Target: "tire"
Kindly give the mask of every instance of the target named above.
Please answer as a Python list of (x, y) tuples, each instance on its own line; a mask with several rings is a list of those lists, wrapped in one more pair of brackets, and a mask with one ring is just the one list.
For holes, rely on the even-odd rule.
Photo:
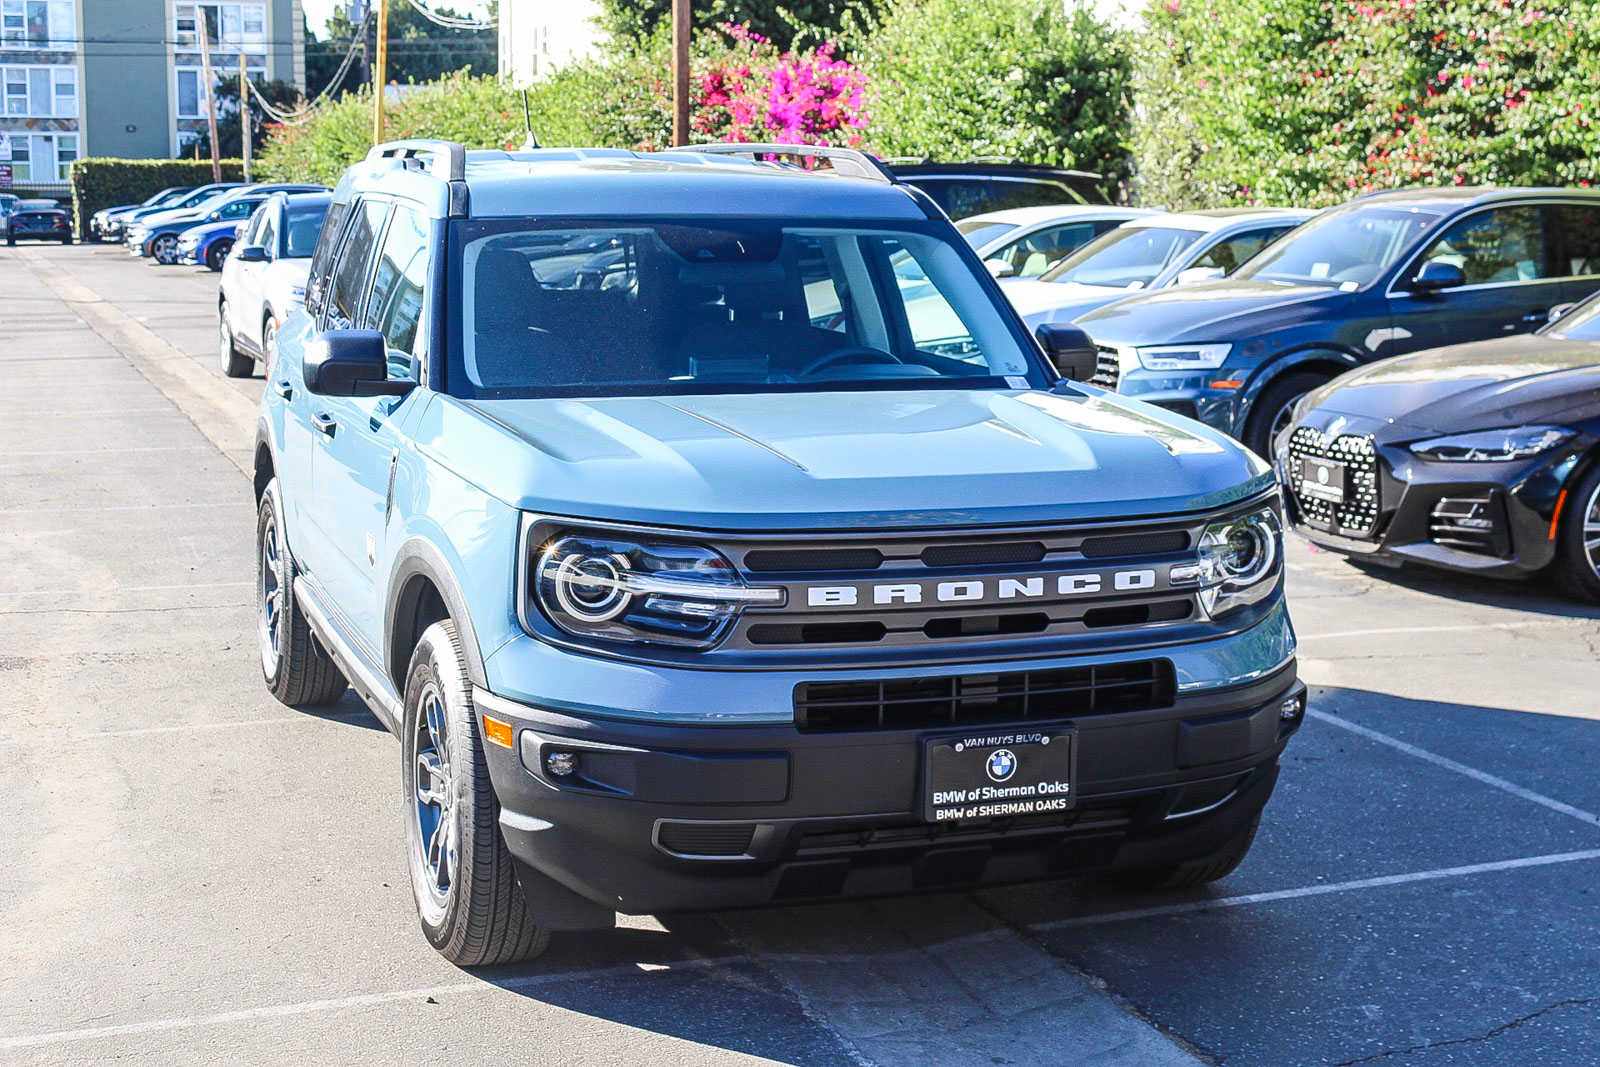
[(459, 637), (453, 623), (446, 619), (426, 629), (412, 657), (405, 688), (402, 728), (402, 771), (409, 874), (422, 928), (429, 942), (448, 960), (463, 967), (498, 965), (533, 958), (547, 947), (550, 933), (534, 924), (512, 859), (498, 827), (500, 806), (490, 781)]
[(1294, 404), (1306, 394), (1329, 380), (1329, 376), (1316, 372), (1305, 371), (1286, 374), (1271, 382), (1253, 402), (1242, 442), (1260, 456), (1270, 459), (1274, 432), (1283, 427)]
[(227, 240), (218, 240), (209, 247), (206, 253), (205, 264), (211, 272), (220, 272), (223, 268), (224, 261), (231, 250), (234, 242)]
[(248, 354), (239, 351), (228, 318), (226, 300), (219, 305), (218, 336), (218, 346), (219, 364), (224, 375), (230, 378), (247, 378), (254, 374), (256, 360)]
[(61, 238), (61, 243), (64, 245), (69, 245), (73, 244), (73, 238), (70, 234)]
[(270, 377), (276, 354), (276, 327), (274, 318), (270, 313), (263, 318), (261, 330), (264, 375)]
[(258, 569), (257, 591), (258, 635), (263, 676), (269, 690), (280, 702), (295, 708), (327, 704), (341, 697), (349, 686), (335, 662), (321, 646), (295, 601), (293, 585), (294, 567), (283, 532), (277, 480), (270, 480), (259, 503), (256, 541)]
[(151, 246), (151, 256), (158, 263), (164, 265), (172, 265), (175, 261), (176, 248), (178, 241), (176, 236), (171, 234), (164, 234), (153, 239)]
[(1246, 857), (1251, 847), (1262, 816), (1257, 812), (1245, 829), (1212, 855), (1172, 865), (1117, 873), (1111, 879), (1118, 887), (1138, 891), (1168, 891), (1196, 887), (1220, 880), (1233, 873)]
[(1590, 601), (1600, 601), (1600, 463), (1596, 463), (1568, 492), (1557, 534), (1557, 554), (1553, 570), (1558, 584), (1569, 596)]

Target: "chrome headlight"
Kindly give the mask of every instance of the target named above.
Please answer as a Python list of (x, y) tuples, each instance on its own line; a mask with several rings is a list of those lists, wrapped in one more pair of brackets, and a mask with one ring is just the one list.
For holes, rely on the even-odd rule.
[(1278, 588), (1282, 574), (1283, 523), (1277, 505), (1273, 503), (1209, 525), (1201, 535), (1197, 562), (1186, 567), (1173, 567), (1170, 579), (1173, 583), (1198, 586), (1201, 605), (1209, 617), (1215, 618), (1237, 609), (1260, 602)]
[(1441, 437), (1412, 444), (1409, 449), (1421, 458), (1438, 461), (1475, 462), (1503, 462), (1533, 457), (1552, 450), (1574, 437), (1576, 432), (1563, 427), (1549, 426), (1522, 426)]
[(527, 539), (529, 578), (525, 592), (547, 619), (564, 632), (580, 638), (708, 649), (722, 638), (746, 605), (781, 606), (785, 595), (783, 589), (748, 587), (724, 556), (705, 546), (640, 537), (636, 539), (598, 531), (557, 530)]
[(1230, 343), (1156, 346), (1138, 347), (1134, 350), (1142, 367), (1148, 370), (1164, 371), (1213, 370), (1221, 367), (1233, 347)]

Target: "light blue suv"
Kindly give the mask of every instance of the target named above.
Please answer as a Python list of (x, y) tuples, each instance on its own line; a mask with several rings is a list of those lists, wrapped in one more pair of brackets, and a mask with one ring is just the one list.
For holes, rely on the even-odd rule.
[(648, 155), (606, 150), (465, 151), (451, 142), (381, 144), (340, 180), (313, 259), (305, 299), (280, 330), (255, 447), (261, 662), (271, 692), (290, 706), (333, 701), (351, 684), (400, 740), (410, 875), (425, 934), (451, 960), (471, 966), (531, 957), (555, 930), (610, 926), (616, 913), (657, 913), (1103, 873), (1143, 886), (1189, 886), (1224, 876), (1244, 857), (1305, 703), (1283, 597), (1280, 504), (1271, 471), (1217, 431), (1060, 377), (941, 210), (864, 155), (840, 149), (724, 144)]

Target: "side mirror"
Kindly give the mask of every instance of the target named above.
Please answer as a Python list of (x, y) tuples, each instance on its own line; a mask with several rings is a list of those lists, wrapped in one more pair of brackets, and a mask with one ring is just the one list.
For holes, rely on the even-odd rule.
[(986, 267), (991, 275), (997, 279), (1001, 278), (1014, 277), (1017, 273), (1014, 264), (1002, 258), (997, 257), (983, 261)]
[(1548, 310), (1546, 318), (1547, 323), (1553, 323), (1569, 312), (1576, 306), (1576, 302), (1568, 302), (1555, 305)]
[(1085, 382), (1094, 376), (1098, 358), (1098, 353), (1093, 343), (1082, 329), (1067, 323), (1047, 323), (1039, 326), (1035, 332), (1036, 339), (1062, 375), (1069, 379)]
[(235, 256), (239, 261), (248, 263), (267, 262), (270, 258), (267, 251), (263, 246), (249, 245), (238, 249)]
[(1409, 286), (1410, 291), (1430, 293), (1461, 286), (1466, 282), (1459, 266), (1436, 260), (1425, 263)]
[(1180, 271), (1176, 277), (1175, 282), (1178, 285), (1194, 284), (1222, 278), (1225, 273), (1221, 267), (1192, 267)]
[(307, 390), (313, 394), (329, 396), (396, 396), (405, 394), (416, 386), (412, 381), (392, 380), (388, 378), (388, 351), (383, 335), (376, 330), (328, 330), (306, 346), (303, 361), (303, 376)]

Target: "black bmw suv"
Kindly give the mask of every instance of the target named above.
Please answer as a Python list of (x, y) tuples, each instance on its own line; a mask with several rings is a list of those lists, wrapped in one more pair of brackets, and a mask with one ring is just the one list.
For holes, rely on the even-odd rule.
[(1600, 192), (1586, 190), (1453, 188), (1394, 191), (1363, 196), (1319, 215), (1270, 246), (1224, 281), (1131, 296), (1075, 320), (1099, 348), (1095, 383), (1191, 416), (1238, 437), (1263, 456), (1300, 397), (1342, 372), (1372, 360), (1440, 346), (1530, 332), (1546, 322), (1550, 308), (1585, 298), (1600, 287)]

